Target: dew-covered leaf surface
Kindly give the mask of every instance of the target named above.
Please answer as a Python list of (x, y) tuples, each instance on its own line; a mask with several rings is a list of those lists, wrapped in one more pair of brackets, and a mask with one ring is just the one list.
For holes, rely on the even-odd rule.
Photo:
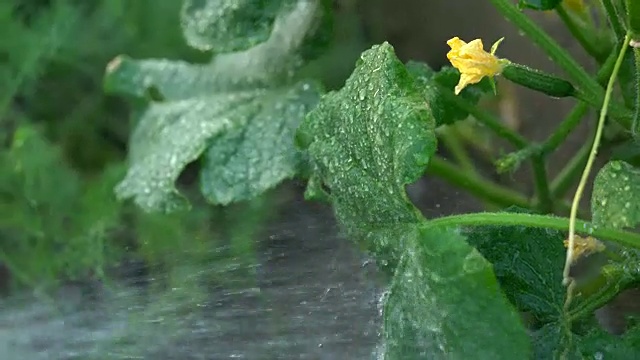
[(182, 9), (182, 25), (187, 42), (193, 47), (203, 50), (212, 50), (218, 53), (225, 52), (244, 50), (267, 40), (279, 11), (286, 4), (290, 4), (295, 1), (288, 0), (185, 0)]
[(640, 355), (640, 326), (636, 326), (628, 330), (628, 332), (621, 336), (612, 335), (599, 328), (595, 328), (583, 335), (571, 334), (563, 325), (555, 323), (550, 323), (539, 329), (534, 332), (535, 359), (609, 359), (616, 360), (637, 359)]
[(602, 168), (596, 177), (594, 184), (594, 188), (591, 203), (594, 224), (598, 226), (604, 226), (614, 228), (632, 228), (640, 224), (640, 170), (623, 161), (611, 161)]
[(464, 237), (451, 229), (426, 228), (416, 230), (412, 243), (402, 256), (391, 285), (384, 313), (385, 359), (527, 359), (530, 353), (530, 341), (517, 313), (511, 306), (497, 284), (491, 265), (477, 250), (467, 244)]
[(297, 171), (300, 155), (295, 149), (293, 141), (295, 129), (306, 114), (318, 101), (320, 91), (314, 83), (302, 83), (281, 92), (271, 90), (268, 95), (262, 97), (256, 107), (256, 112), (241, 128), (236, 127), (211, 143), (205, 155), (201, 179), (202, 192), (211, 202), (225, 204), (239, 200), (247, 200), (260, 194), (265, 190), (272, 187), (283, 179), (293, 177)]
[(349, 235), (361, 241), (381, 258), (388, 257), (385, 261), (396, 261), (397, 254), (382, 254), (388, 251), (399, 251), (406, 231), (420, 221), (421, 216), (406, 196), (405, 185), (416, 180), (423, 172), (436, 147), (435, 124), (428, 105), (418, 92), (415, 82), (395, 55), (393, 49), (387, 42), (364, 52), (353, 73), (341, 90), (325, 95), (318, 107), (311, 112), (298, 130), (297, 141), (309, 154), (313, 169), (308, 194), (329, 192), (337, 217), (345, 227)]
[(566, 290), (562, 284), (562, 276), (565, 253), (563, 242), (565, 235), (559, 231), (518, 226), (485, 226), (468, 229), (465, 233), (468, 237), (468, 241), (488, 260), (493, 264), (494, 271), (507, 295), (520, 311), (526, 311), (543, 321), (549, 321), (557, 319), (562, 313)]
[[(276, 185), (281, 181), (294, 175), (299, 160), (291, 135), (307, 111), (316, 104), (320, 90), (314, 83), (306, 82), (291, 83), (290, 76), (301, 60), (298, 50), (322, 10), (319, 1), (300, 1), (286, 8), (290, 11), (278, 13), (269, 39), (245, 51), (216, 55), (209, 64), (190, 64), (178, 61), (158, 60), (134, 60), (121, 56), (108, 65), (105, 87), (108, 91), (146, 99), (147, 104), (143, 106), (130, 142), (130, 168), (124, 180), (117, 186), (116, 193), (121, 200), (131, 198), (145, 210), (170, 212), (189, 205), (175, 187), (175, 182), (186, 165), (199, 159), (206, 153), (201, 177), (203, 194), (214, 204), (225, 204), (250, 198)], [(202, 2), (193, 2), (184, 6), (210, 6)]]
[(307, 151), (313, 169), (306, 196), (326, 198), (333, 205), (336, 216), (348, 235), (369, 250), (384, 269), (393, 276), (391, 288), (384, 306), (384, 342), (381, 350), (387, 360), (414, 359), (465, 358), (505, 358), (522, 357), (529, 353), (528, 338), (517, 314), (500, 289), (489, 263), (452, 230), (424, 229), (426, 221), (406, 196), (405, 186), (421, 177), (436, 148), (435, 121), (419, 84), (396, 57), (392, 47), (386, 42), (363, 53), (354, 71), (342, 89), (325, 95), (318, 106), (306, 117), (297, 134), (297, 143)]

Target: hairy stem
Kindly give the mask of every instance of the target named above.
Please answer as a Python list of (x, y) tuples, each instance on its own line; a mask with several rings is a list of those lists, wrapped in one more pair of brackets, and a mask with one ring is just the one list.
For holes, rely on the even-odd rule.
[(477, 175), (467, 173), (459, 167), (454, 165), (439, 157), (433, 157), (430, 162), (427, 172), (442, 178), (451, 184), (459, 187), (467, 191), (478, 198), (492, 203), (496, 205), (507, 207), (514, 205), (525, 208), (530, 208), (529, 202), (525, 197), (514, 191), (496, 184)]
[[(432, 219), (428, 221), (427, 226), (485, 226), (489, 225), (508, 226), (521, 226), (551, 229), (563, 231), (567, 231), (569, 226), (569, 222), (567, 218), (550, 215), (544, 215), (520, 213), (498, 212), (482, 212), (449, 216)], [(583, 229), (584, 233), (601, 239), (605, 239), (621, 245), (640, 249), (640, 234), (612, 229), (607, 229), (595, 227), (588, 222), (581, 220), (576, 220), (576, 224), (578, 228)]]
[(534, 182), (537, 198), (537, 202), (536, 206), (539, 212), (544, 213), (553, 213), (553, 201), (551, 197), (547, 175), (545, 160), (543, 156), (536, 156), (532, 158), (532, 166), (534, 177)]
[(588, 109), (588, 104), (581, 102), (575, 106), (569, 114), (558, 126), (554, 132), (541, 146), (541, 150), (543, 154), (549, 154), (555, 151), (567, 138), (581, 121), (585, 115)]
[(589, 156), (592, 144), (591, 141), (583, 145), (562, 170), (551, 183), (551, 192), (553, 198), (562, 198), (570, 189), (583, 170)]
[(469, 156), (463, 144), (460, 140), (459, 134), (455, 130), (455, 128), (448, 126), (442, 128), (438, 134), (442, 142), (449, 151), (461, 168), (467, 173), (475, 175), (478, 175), (477, 171), (473, 162)]
[(566, 27), (573, 36), (581, 45), (586, 52), (597, 61), (601, 63), (606, 59), (607, 55), (606, 50), (598, 46), (597, 40), (592, 33), (587, 34), (584, 26), (580, 26), (576, 21), (566, 10), (563, 5), (556, 7), (556, 11), (560, 19), (562, 20)]
[(601, 0), (603, 6), (607, 14), (608, 19), (611, 27), (618, 41), (622, 40), (625, 36), (625, 31), (615, 6), (611, 0)]

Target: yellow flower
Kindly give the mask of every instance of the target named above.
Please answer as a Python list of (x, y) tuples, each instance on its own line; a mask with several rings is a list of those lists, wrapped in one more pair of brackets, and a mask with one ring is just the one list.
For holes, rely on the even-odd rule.
[(452, 49), (447, 53), (447, 57), (453, 66), (460, 71), (461, 74), (459, 82), (455, 88), (455, 95), (459, 94), (466, 86), (480, 82), (484, 76), (492, 77), (499, 74), (502, 71), (503, 65), (502, 61), (494, 55), (499, 44), (503, 38), (494, 43), (491, 49), (491, 53), (484, 51), (483, 44), (481, 39), (476, 39), (467, 43), (457, 37), (454, 37), (446, 42)]
[[(574, 264), (580, 257), (589, 255), (590, 254), (603, 251), (605, 248), (604, 244), (594, 238), (590, 236), (584, 238), (575, 234), (574, 241), (573, 255), (571, 260)], [(565, 247), (568, 247), (569, 243), (568, 239), (564, 241)]]

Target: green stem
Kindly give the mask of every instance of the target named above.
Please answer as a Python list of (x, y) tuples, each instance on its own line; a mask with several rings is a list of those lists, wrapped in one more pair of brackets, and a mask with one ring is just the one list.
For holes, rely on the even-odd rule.
[[(479, 136), (477, 130), (477, 125), (472, 121), (458, 121), (453, 126), (456, 130), (456, 132), (465, 145), (470, 146), (476, 155), (485, 161), (491, 163), (493, 158), (492, 150), (494, 150), (484, 136)], [(469, 120), (474, 120), (470, 118)]]
[[(554, 151), (562, 144), (584, 116), (588, 108), (587, 103), (582, 102), (577, 105), (574, 108), (558, 127), (555, 131), (541, 146), (543, 152), (548, 154)], [(611, 75), (617, 58), (613, 52), (606, 60), (602, 67), (599, 70), (596, 76), (597, 81), (600, 83), (606, 82)]]
[(607, 56), (608, 53), (599, 48), (593, 40), (598, 40), (593, 36), (587, 36), (584, 26), (580, 26), (571, 15), (567, 12), (563, 6), (559, 6), (555, 8), (558, 15), (565, 25), (568, 30), (581, 45), (586, 52), (600, 63), (602, 63)]
[(433, 157), (430, 162), (427, 173), (438, 176), (450, 183), (464, 189), (478, 198), (492, 203), (496, 205), (506, 207), (514, 205), (524, 208), (530, 208), (529, 202), (525, 197), (514, 191), (496, 184), (477, 175), (467, 173), (459, 167), (451, 164), (442, 158), (437, 157)]
[[(576, 84), (580, 94), (579, 98), (584, 101), (597, 107), (601, 105), (604, 98), (604, 91), (597, 81), (591, 77), (585, 69), (577, 63), (573, 57), (543, 30), (517, 8), (513, 4), (510, 0), (490, 0), (499, 12), (507, 19), (511, 21), (525, 34), (547, 54), (551, 60), (563, 69), (572, 82)], [(624, 126), (629, 126), (632, 113), (619, 104), (612, 104), (611, 109), (611, 116)]]
[(445, 147), (449, 150), (456, 161), (465, 172), (475, 175), (479, 175), (473, 162), (469, 156), (466, 150), (454, 128), (449, 126), (444, 126), (438, 134)]
[(532, 159), (532, 168), (534, 175), (534, 184), (536, 189), (537, 201), (536, 208), (537, 206), (539, 212), (544, 213), (553, 213), (553, 201), (551, 197), (550, 192), (545, 161), (543, 156), (534, 156)]
[[(560, 124), (545, 142), (541, 144), (532, 144), (519, 152), (524, 155), (519, 161), (523, 161), (528, 158), (538, 156), (547, 156), (554, 151), (561, 145), (580, 122), (588, 109), (588, 105), (581, 101)], [(599, 83), (606, 83), (612, 72), (617, 58), (613, 52), (607, 59), (604, 64), (599, 70), (597, 74), (597, 79)], [(582, 165), (585, 161), (589, 150), (585, 150), (584, 157), (577, 158), (582, 160), (578, 164), (579, 168), (569, 166), (565, 168), (574, 172), (566, 172), (563, 170), (561, 179), (570, 181), (561, 184), (566, 187), (570, 186), (573, 182), (575, 171), (581, 170)], [(561, 191), (563, 196), (567, 189), (563, 186)], [(568, 165), (577, 165), (574, 161)], [(565, 177), (563, 176), (571, 174), (571, 177)]]
[[(551, 215), (544, 215), (521, 213), (497, 212), (493, 213), (487, 212), (475, 213), (455, 215), (432, 219), (428, 221), (427, 226), (485, 226), (489, 225), (504, 226), (520, 226), (551, 229), (562, 231), (567, 231), (569, 227), (569, 219), (564, 217), (559, 217)], [(578, 228), (584, 229), (584, 233), (601, 239), (605, 239), (621, 245), (640, 249), (640, 234), (618, 230), (598, 228), (588, 222), (580, 220), (576, 220), (576, 224)]]
[(557, 199), (564, 197), (574, 183), (576, 178), (580, 175), (586, 163), (589, 156), (592, 144), (590, 141), (589, 143), (585, 143), (571, 159), (567, 165), (562, 170), (551, 183), (551, 189), (552, 197)]
[(598, 85), (580, 65), (575, 61), (571, 55), (530, 19), (514, 6), (512, 1), (508, 0), (490, 0), (498, 10), (507, 19), (513, 22), (521, 31), (527, 35), (557, 64), (565, 71), (572, 81), (578, 84), (591, 94), (598, 94), (603, 91)]
[(630, 38), (628, 33), (625, 38), (606, 88), (605, 95), (597, 126), (592, 148), (573, 200), (570, 218), (569, 236), (568, 238), (569, 242), (565, 264), (564, 273), (564, 278), (563, 283), (570, 283), (570, 270), (573, 260), (573, 256), (575, 236), (575, 224), (580, 201), (594, 162), (601, 139), (608, 108), (616, 78), (623, 61), (626, 52)]
[(588, 104), (581, 102), (573, 108), (569, 114), (559, 125), (555, 131), (541, 146), (542, 153), (546, 155), (555, 151), (567, 138), (581, 121), (585, 115), (588, 109)]
[(620, 20), (620, 17), (615, 7), (615, 6), (611, 0), (601, 0), (603, 6), (607, 14), (608, 19), (611, 27), (616, 37), (619, 41), (625, 37), (625, 31), (623, 26)]
[(461, 109), (467, 112), (472, 116), (480, 123), (484, 125), (493, 131), (499, 136), (503, 138), (519, 149), (526, 147), (528, 145), (528, 141), (516, 132), (510, 129), (494, 116), (487, 112), (482, 110), (468, 101), (460, 97), (455, 95), (448, 89), (440, 85), (437, 85), (442, 95), (446, 97), (446, 100), (452, 102)]

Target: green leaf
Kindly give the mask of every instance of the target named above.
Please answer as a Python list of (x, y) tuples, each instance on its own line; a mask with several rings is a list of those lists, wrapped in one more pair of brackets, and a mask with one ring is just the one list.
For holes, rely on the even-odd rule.
[[(421, 62), (409, 61), (406, 66), (410, 74), (414, 76), (429, 104), (437, 125), (450, 124), (467, 118), (469, 113), (457, 105), (452, 99), (455, 96), (453, 91), (460, 78), (460, 73), (454, 68), (446, 66), (436, 73), (426, 64)], [(484, 79), (479, 83), (466, 87), (458, 96), (466, 100), (471, 104), (476, 104), (482, 95), (493, 90), (488, 79)]]
[(383, 253), (400, 251), (402, 242), (408, 228), (412, 228), (423, 217), (409, 201), (405, 191), (405, 185), (418, 179), (423, 173), (436, 147), (435, 123), (430, 111), (415, 83), (387, 42), (364, 52), (354, 71), (342, 89), (325, 95), (316, 109), (309, 113), (297, 132), (297, 142), (303, 149), (307, 149), (313, 170), (307, 194), (329, 193), (338, 217), (350, 236), (361, 241), (371, 250), (383, 258), (382, 262), (397, 260), (397, 254)]
[(584, 357), (593, 359), (597, 358), (610, 359), (631, 359), (640, 357), (640, 326), (636, 325), (621, 336), (615, 336), (610, 334), (599, 328), (591, 331), (586, 335), (580, 338), (579, 345), (580, 351)]
[(251, 199), (285, 179), (293, 177), (297, 172), (297, 166), (300, 161), (300, 154), (296, 153), (293, 141), (295, 130), (308, 111), (314, 107), (319, 99), (319, 90), (313, 83), (302, 83), (283, 92), (273, 91), (259, 99), (261, 108), (243, 127), (235, 127), (211, 144), (204, 158), (204, 167), (201, 173), (202, 192), (213, 203), (227, 204), (234, 201)]
[(625, 162), (621, 161), (611, 161), (604, 166), (599, 172), (594, 182), (594, 187), (591, 204), (594, 225), (599, 226), (605, 226), (615, 228), (632, 228), (640, 224), (640, 170)]
[(495, 273), (504, 291), (515, 306), (522, 311), (531, 312), (536, 318), (546, 322), (558, 319), (562, 314), (562, 308), (564, 303), (566, 290), (562, 284), (565, 249), (563, 244), (564, 234), (558, 231), (518, 226), (482, 226), (471, 229), (466, 232), (469, 243), (477, 248), (489, 262), (493, 264)]
[(138, 205), (147, 211), (172, 212), (189, 204), (175, 188), (175, 182), (186, 165), (199, 159), (206, 153), (200, 178), (202, 191), (212, 203), (223, 204), (248, 199), (276, 185), (281, 181), (294, 175), (299, 158), (292, 143), (292, 133), (304, 115), (318, 101), (320, 89), (310, 82), (291, 83), (291, 74), (300, 64), (299, 48), (322, 8), (318, 2), (298, 1), (290, 12), (278, 14), (270, 39), (246, 51), (219, 55), (208, 64), (196, 65), (178, 61), (158, 60), (135, 61), (121, 56), (109, 65), (105, 82), (105, 90), (147, 100), (130, 141), (130, 167), (125, 178), (115, 189), (119, 199), (133, 198)]
[(611, 151), (611, 160), (620, 160), (628, 163), (636, 167), (640, 167), (640, 143), (636, 142), (633, 138), (622, 142), (616, 145), (612, 146)]
[(308, 153), (312, 173), (306, 195), (319, 195), (331, 202), (339, 220), (349, 235), (371, 251), (380, 265), (393, 274), (392, 285), (384, 306), (385, 359), (454, 358), (474, 357), (501, 358), (526, 357), (529, 351), (528, 339), (518, 316), (498, 286), (489, 263), (453, 230), (428, 228), (424, 218), (406, 197), (405, 186), (421, 176), (436, 147), (435, 121), (415, 79), (398, 59), (389, 43), (384, 43), (364, 52), (343, 89), (324, 95), (319, 105), (307, 115), (297, 134), (297, 143)]
[(534, 359), (608, 359), (621, 360), (638, 358), (640, 354), (640, 326), (636, 326), (630, 329), (622, 336), (611, 335), (596, 325), (585, 334), (580, 335), (570, 332), (563, 324), (551, 323), (533, 333), (535, 354)]
[(466, 243), (464, 237), (452, 229), (423, 228), (415, 231), (409, 248), (403, 255), (392, 282), (384, 310), (385, 359), (528, 359), (530, 354), (530, 341), (517, 313), (511, 306), (496, 282), (491, 265), (480, 253)]
[(526, 8), (538, 10), (552, 10), (559, 6), (562, 0), (519, 0), (518, 5), (521, 8)]
[(293, 3), (291, 0), (184, 0), (181, 14), (182, 26), (185, 37), (189, 45), (200, 50), (213, 50), (217, 53), (221, 53), (248, 49), (268, 39), (278, 14), (285, 5)]
[(567, 327), (565, 323), (559, 322), (551, 322), (533, 332), (533, 342), (534, 354), (533, 359), (579, 359), (580, 357), (575, 344), (575, 335)]

